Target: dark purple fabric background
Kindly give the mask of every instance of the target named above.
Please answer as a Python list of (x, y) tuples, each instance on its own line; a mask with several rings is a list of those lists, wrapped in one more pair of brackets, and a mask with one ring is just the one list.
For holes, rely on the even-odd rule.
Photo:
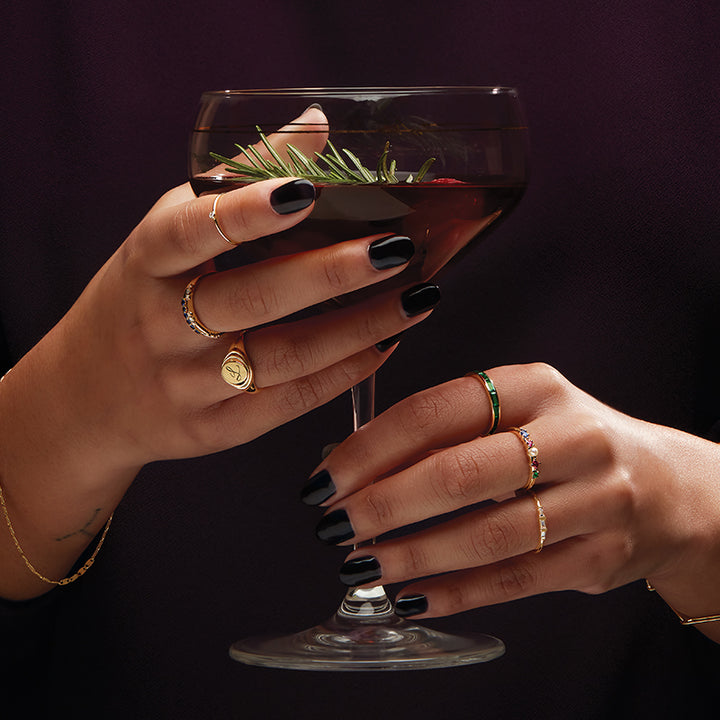
[[(399, 84), (501, 84), (518, 86), (526, 106), (534, 145), (532, 185), (518, 210), (443, 282), (444, 299), (430, 320), (408, 334), (378, 378), (379, 409), (416, 390), (477, 368), (537, 360), (551, 362), (579, 386), (629, 413), (708, 436), (720, 417), (717, 310), (720, 306), (718, 87), (720, 12), (716, 2), (520, 2), (285, 2), (49, 3), (27, 0), (4, 9), (0, 221), (0, 319), (8, 348), (5, 363), (12, 364), (60, 318), (98, 268), (164, 190), (185, 180), (185, 148), (199, 93), (206, 89), (308, 85)], [(436, 623), (441, 627), (487, 631), (505, 638), (509, 653), (491, 665), (422, 673), (356, 674), (297, 673), (246, 668), (226, 658), (230, 641), (260, 630), (303, 628), (332, 612), (342, 592), (335, 575), (344, 553), (319, 546), (311, 533), (318, 513), (298, 505), (297, 494), (324, 445), (349, 433), (349, 401), (344, 397), (246, 447), (205, 459), (147, 467), (121, 504), (99, 561), (84, 579), (65, 590), (48, 655), (51, 679), (34, 696), (47, 694), (59, 717), (148, 718), (465, 717), (524, 718), (668, 717), (697, 701), (696, 718), (717, 707), (718, 649), (693, 630), (681, 628), (663, 604), (638, 583), (597, 598), (566, 592), (485, 609)]]

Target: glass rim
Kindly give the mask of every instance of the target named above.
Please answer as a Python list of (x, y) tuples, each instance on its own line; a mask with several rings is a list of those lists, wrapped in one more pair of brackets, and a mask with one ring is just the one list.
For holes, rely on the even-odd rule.
[(225, 96), (232, 97), (277, 97), (281, 96), (290, 97), (311, 96), (333, 98), (345, 98), (350, 99), (354, 97), (370, 99), (377, 95), (402, 97), (403, 96), (449, 94), (510, 95), (517, 96), (517, 89), (511, 86), (497, 85), (434, 85), (432, 86), (371, 86), (301, 87), (214, 90), (202, 92), (201, 97), (216, 98)]

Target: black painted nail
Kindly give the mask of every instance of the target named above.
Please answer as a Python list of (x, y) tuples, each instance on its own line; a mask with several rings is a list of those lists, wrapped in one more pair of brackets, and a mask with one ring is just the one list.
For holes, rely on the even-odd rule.
[(415, 247), (412, 241), (408, 237), (392, 235), (374, 241), (369, 245), (368, 250), (370, 261), (374, 268), (378, 270), (383, 270), (393, 268), (407, 263), (412, 257), (415, 251)]
[(379, 342), (375, 344), (376, 349), (380, 352), (385, 352), (394, 346), (398, 343), (403, 333), (399, 333), (395, 335)]
[(395, 605), (395, 613), (401, 617), (407, 617), (421, 614), (427, 611), (428, 605), (427, 596), (420, 594), (403, 597), (397, 599)]
[(322, 541), (328, 544), (337, 544), (352, 538), (355, 534), (346, 511), (342, 509), (333, 511), (321, 519), (317, 526), (316, 531), (317, 537)]
[(415, 286), (402, 293), (401, 300), (402, 306), (404, 311), (409, 318), (427, 311), (434, 307), (442, 297), (438, 286), (430, 283), (424, 283)]
[(272, 207), (277, 214), (285, 215), (300, 211), (308, 207), (315, 199), (315, 189), (312, 183), (304, 179), (298, 179), (286, 183), (274, 189), (270, 196), (270, 202)]
[(340, 570), (339, 577), (342, 583), (350, 587), (354, 587), (381, 579), (382, 574), (379, 562), (374, 556), (363, 556), (348, 561), (343, 564)]
[(331, 476), (327, 470), (321, 470), (310, 478), (310, 479), (301, 491), (301, 501), (308, 505), (314, 506), (319, 505), (325, 501), (336, 492), (336, 487), (332, 480)]

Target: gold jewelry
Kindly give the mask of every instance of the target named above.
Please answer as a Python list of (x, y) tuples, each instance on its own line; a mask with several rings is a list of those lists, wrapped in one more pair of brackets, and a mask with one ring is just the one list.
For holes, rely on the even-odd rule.
[[(6, 523), (16, 548), (28, 569), (41, 580), (47, 583), (55, 585), (66, 585), (76, 580), (84, 574), (92, 566), (99, 551), (102, 546), (110, 526), (114, 513), (109, 516), (99, 541), (89, 559), (71, 576), (58, 580), (53, 580), (44, 576), (36, 570), (25, 554), (18, 540), (7, 509), (2, 487), (0, 484), (0, 505), (2, 508)], [(12, 369), (11, 367), (0, 379), (0, 384)]]
[[(678, 611), (667, 603), (666, 604), (679, 619), (682, 625), (693, 625), (720, 621), (720, 614), (703, 616), (695, 618), (690, 617)], [(646, 578), (645, 582), (648, 590), (653, 592), (657, 591)]]
[(194, 293), (199, 282), (206, 275), (200, 275), (189, 282), (183, 293), (181, 304), (183, 315), (190, 328), (196, 333), (209, 338), (217, 338), (225, 334), (224, 332), (211, 330), (200, 321), (195, 311), (194, 304)]
[(538, 449), (534, 444), (527, 430), (523, 428), (511, 427), (510, 430), (524, 443), (529, 463), (529, 473), (527, 481), (522, 490), (528, 491), (533, 487), (539, 476), (539, 470)]
[(220, 227), (217, 216), (217, 210), (219, 201), (222, 196), (221, 194), (216, 195), (214, 200), (212, 209), (209, 214), (209, 218), (212, 219), (214, 224), (217, 231), (224, 240), (229, 244), (235, 246), (239, 244), (230, 239), (222, 230)]
[(536, 506), (539, 530), (539, 542), (534, 552), (537, 553), (541, 552), (544, 546), (547, 534), (547, 529), (546, 518), (542, 504), (536, 494), (532, 490), (528, 490), (527, 494), (533, 498)]
[(244, 330), (232, 345), (229, 351), (222, 362), (221, 371), (221, 375), (224, 381), (233, 387), (238, 390), (252, 393), (257, 391), (254, 381), (254, 375), (252, 366), (246, 352), (243, 339), (245, 332)]
[(113, 517), (112, 513), (108, 519), (98, 543), (89, 559), (71, 576), (58, 580), (49, 579), (37, 571), (25, 554), (18, 540), (11, 522), (1, 485), (0, 487), (0, 501), (6, 522), (16, 548), (28, 569), (41, 580), (47, 583), (55, 585), (66, 585), (76, 580), (84, 574), (92, 566), (99, 551), (102, 546), (110, 526)]
[(491, 413), (491, 421), (489, 430), (484, 434), (489, 435), (495, 433), (499, 424), (501, 417), (500, 403), (498, 394), (493, 382), (487, 374), (483, 371), (473, 371), (466, 374), (466, 376), (476, 377), (481, 381), (490, 401)]

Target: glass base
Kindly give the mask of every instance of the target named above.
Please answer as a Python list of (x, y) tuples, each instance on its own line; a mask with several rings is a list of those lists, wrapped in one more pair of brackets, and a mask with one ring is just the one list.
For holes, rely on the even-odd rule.
[(254, 666), (301, 670), (340, 671), (411, 670), (451, 667), (490, 661), (502, 655), (506, 648), (500, 639), (481, 634), (458, 636), (443, 633), (416, 625), (391, 613), (383, 617), (347, 617), (340, 611), (326, 622), (301, 632), (283, 636), (256, 636), (236, 642), (230, 647), (230, 656), (237, 661)]

